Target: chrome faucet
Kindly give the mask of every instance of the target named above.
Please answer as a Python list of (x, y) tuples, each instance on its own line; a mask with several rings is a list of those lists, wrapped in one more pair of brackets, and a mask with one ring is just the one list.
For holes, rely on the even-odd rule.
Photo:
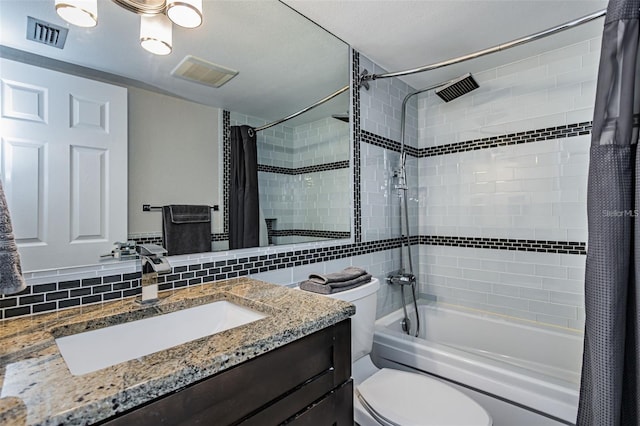
[(166, 257), (163, 256), (168, 252), (163, 247), (153, 244), (143, 244), (136, 247), (140, 254), (142, 275), (141, 280), (142, 293), (140, 299), (136, 299), (137, 302), (144, 304), (158, 302), (158, 275), (171, 272), (171, 267)]

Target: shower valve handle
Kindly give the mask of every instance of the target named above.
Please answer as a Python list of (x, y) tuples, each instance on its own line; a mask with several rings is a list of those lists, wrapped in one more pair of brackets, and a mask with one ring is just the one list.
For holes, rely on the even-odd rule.
[(416, 280), (415, 275), (408, 273), (403, 273), (400, 272), (396, 273), (392, 273), (388, 275), (386, 279), (388, 284), (397, 285), (411, 285), (415, 284)]

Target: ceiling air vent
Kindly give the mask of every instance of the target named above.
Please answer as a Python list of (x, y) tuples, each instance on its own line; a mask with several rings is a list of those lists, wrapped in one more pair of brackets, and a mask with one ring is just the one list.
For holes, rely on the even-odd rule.
[(27, 25), (27, 39), (61, 49), (64, 48), (65, 42), (67, 37), (68, 29), (28, 16)]
[(174, 68), (171, 74), (175, 77), (217, 88), (220, 87), (238, 74), (238, 71), (233, 70), (204, 60), (190, 55), (188, 55)]

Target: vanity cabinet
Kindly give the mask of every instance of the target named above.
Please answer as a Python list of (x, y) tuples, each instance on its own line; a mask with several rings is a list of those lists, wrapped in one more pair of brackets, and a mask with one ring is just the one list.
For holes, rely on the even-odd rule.
[(298, 425), (353, 425), (353, 387), (351, 379), (351, 341), (350, 318), (261, 355), (180, 390), (107, 420), (101, 424), (111, 426), (148, 425), (251, 425), (262, 426), (283, 424)]

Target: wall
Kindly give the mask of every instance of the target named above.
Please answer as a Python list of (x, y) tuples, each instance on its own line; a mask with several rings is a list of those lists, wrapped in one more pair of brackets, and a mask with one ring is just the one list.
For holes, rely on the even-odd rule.
[(586, 194), (591, 122), (594, 102), (600, 39), (589, 40), (474, 74), (481, 88), (449, 103), (444, 103), (432, 93), (421, 97), (419, 103), (420, 230), (421, 293), (437, 300), (531, 320), (579, 329), (583, 329), (584, 313), (583, 279), (587, 235)]
[[(329, 117), (304, 124), (289, 126), (281, 124), (259, 132), (257, 137), (260, 203), (265, 218), (274, 219), (272, 239), (276, 244), (283, 244), (337, 238), (349, 238), (351, 209), (348, 185), (350, 173), (349, 160), (350, 137), (348, 124)], [(231, 113), (231, 125), (248, 124), (254, 126), (265, 124), (262, 119)]]
[[(394, 176), (399, 167), (402, 105), (405, 96), (416, 89), (396, 78), (369, 81), (369, 90), (362, 88), (358, 92), (359, 108), (356, 115), (359, 119), (360, 128), (356, 132), (359, 141), (358, 151), (353, 154), (361, 169), (355, 173), (360, 180), (360, 192), (355, 194), (356, 202), (361, 207), (356, 209), (356, 214), (361, 221), (361, 242), (386, 242), (395, 248), (386, 253), (392, 261), (388, 268), (380, 278), (382, 285), (378, 295), (377, 317), (380, 317), (401, 307), (402, 303), (400, 289), (385, 284), (385, 277), (391, 272), (403, 267), (408, 271), (408, 258), (406, 249), (401, 249), (401, 235), (407, 235), (406, 227), (401, 230), (400, 213), (401, 198), (396, 188), (397, 180)], [(409, 214), (409, 236), (418, 236), (418, 162), (416, 157), (409, 155), (406, 164), (408, 190), (406, 194)], [(405, 142), (408, 152), (414, 152), (417, 141), (417, 100), (414, 96), (407, 104), (406, 138)], [(381, 74), (387, 71), (360, 54), (357, 63), (358, 75), (365, 70), (370, 74)], [(411, 246), (414, 274), (419, 275), (418, 245)]]
[[(399, 238), (362, 240), (362, 235), (371, 222), (371, 216), (380, 213), (362, 209), (360, 188), (361, 172), (369, 167), (360, 156), (361, 147), (376, 146), (386, 149), (388, 157), (397, 152), (398, 142), (385, 139), (373, 134), (360, 134), (360, 91), (352, 91), (352, 99), (356, 101), (352, 109), (357, 119), (350, 127), (354, 140), (368, 139), (351, 146), (350, 165), (351, 176), (350, 189), (354, 196), (351, 227), (354, 237), (350, 240), (319, 242), (276, 247), (259, 248), (194, 255), (175, 256), (171, 258), (172, 273), (160, 277), (162, 291), (247, 275), (283, 285), (291, 285), (307, 278), (310, 273), (326, 273), (338, 270), (350, 265), (361, 266), (383, 281), (387, 273), (399, 267)], [(20, 294), (0, 296), (0, 320), (131, 297), (140, 293), (140, 275), (138, 262), (128, 261), (112, 263), (108, 262), (100, 265), (29, 273), (25, 274), (29, 287)], [(400, 306), (399, 296), (396, 290), (384, 285), (378, 301), (380, 316)], [(377, 178), (371, 179), (380, 186), (389, 185), (388, 170), (394, 162), (388, 162), (382, 166)], [(358, 52), (352, 52), (353, 69), (351, 79), (360, 73)], [(226, 129), (232, 123), (228, 114), (223, 114), (223, 125)], [(392, 125), (387, 130), (383, 121), (378, 130), (390, 135)], [(366, 114), (369, 108), (363, 105), (361, 110)], [(392, 210), (388, 208), (383, 214), (390, 215)]]
[(218, 170), (219, 131), (218, 118), (221, 113), (219, 109), (136, 88), (128, 88), (129, 116), (129, 168), (128, 231), (131, 239), (140, 236), (161, 236), (162, 222), (160, 212), (142, 212), (142, 204), (161, 206), (169, 204), (197, 204), (214, 205), (219, 203), (218, 194), (219, 181)]
[[(590, 121), (597, 39), (531, 59), (539, 64), (531, 69), (558, 70), (551, 78), (528, 76), (530, 62), (505, 65), (476, 75), (482, 87), (468, 96), (445, 106), (439, 119), (429, 96), (410, 103), (408, 133), (410, 205), (410, 232), (423, 296), (449, 302), (576, 328), (582, 323), (582, 282), (585, 246), (582, 210), (586, 181), (586, 148)], [(397, 231), (399, 200), (393, 187), (393, 170), (397, 167), (399, 148), (399, 122), (396, 118), (403, 98), (412, 88), (396, 79), (372, 81), (372, 89), (352, 91), (354, 121), (351, 126), (354, 143), (351, 148), (352, 240), (321, 242), (171, 258), (173, 274), (163, 277), (166, 289), (246, 275), (285, 285), (295, 284), (314, 272), (331, 272), (350, 265), (362, 266), (384, 282), (378, 298), (378, 317), (400, 307), (399, 291), (384, 284), (386, 274), (400, 267), (400, 242)], [(131, 296), (140, 291), (136, 264), (124, 264), (26, 275), (31, 288), (21, 295), (0, 297), (0, 319)], [(371, 73), (383, 71), (368, 59), (352, 51), (352, 80), (365, 68)], [(528, 95), (514, 90), (514, 82), (532, 81)], [(564, 82), (573, 77), (579, 78), (559, 91), (551, 90), (551, 82)], [(543, 105), (559, 96), (563, 109), (547, 109)], [(509, 222), (491, 220), (499, 212)], [(498, 188), (508, 181), (515, 191)], [(495, 99), (497, 103), (488, 107), (487, 99)], [(477, 191), (485, 185), (494, 191)]]

